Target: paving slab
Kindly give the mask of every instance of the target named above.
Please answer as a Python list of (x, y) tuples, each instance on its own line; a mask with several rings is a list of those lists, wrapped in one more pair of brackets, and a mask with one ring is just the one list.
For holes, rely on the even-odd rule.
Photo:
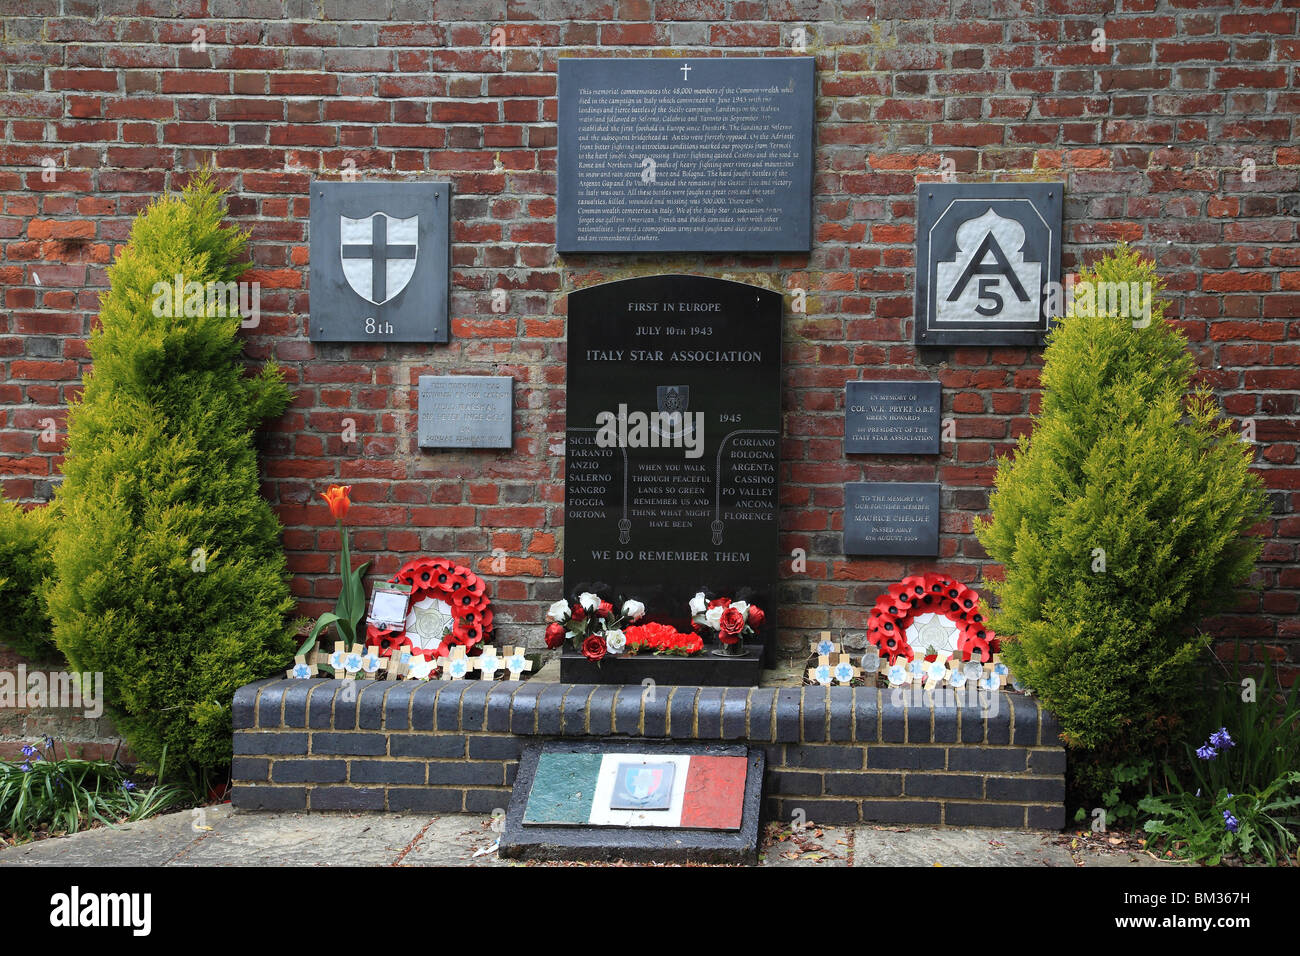
[(855, 830), (853, 866), (1037, 866), (1074, 867), (1075, 863), (1068, 850), (1053, 843), (1050, 835), (1038, 832), (1007, 830), (931, 828), (918, 827), (905, 829), (862, 827)]
[(22, 865), (35, 866), (159, 866), (168, 864), (211, 831), (200, 829), (204, 826), (216, 828), (234, 813), (228, 805), (162, 815), (147, 820), (115, 827), (97, 827), (70, 836), (50, 838), (27, 844), (0, 849), (0, 866)]
[(767, 867), (844, 867), (849, 865), (853, 834), (850, 829), (835, 827), (815, 827), (811, 825), (787, 838), (760, 848), (761, 864)]
[[(495, 849), (475, 858), (474, 853), (492, 846), (498, 837), (493, 828), (494, 818), (461, 814), (438, 817), (427, 821), (426, 828), (421, 837), (397, 865), (404, 866), (508, 866), (521, 864), (499, 859)], [(496, 818), (498, 827), (502, 818)]]
[(169, 865), (204, 866), (368, 866), (394, 864), (429, 822), (427, 815), (333, 812), (261, 814), (237, 812), (222, 819), (220, 825), (171, 861)]

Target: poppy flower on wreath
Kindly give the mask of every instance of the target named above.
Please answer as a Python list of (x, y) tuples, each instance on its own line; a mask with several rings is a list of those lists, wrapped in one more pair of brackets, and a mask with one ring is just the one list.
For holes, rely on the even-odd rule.
[(447, 656), (450, 646), (459, 645), (469, 648), (488, 640), (493, 629), (493, 617), (486, 583), (473, 571), (448, 559), (422, 556), (406, 562), (389, 580), (410, 585), (412, 589), (406, 626), (401, 635), (405, 641), (396, 641), (392, 635), (367, 629), (367, 644), (381, 648), (383, 656), (391, 656), (391, 647), (409, 647), (413, 653), (428, 659)]
[(914, 660), (917, 650), (949, 654), (958, 659), (969, 661), (977, 650), (981, 660), (988, 661), (997, 637), (985, 627), (979, 594), (946, 574), (933, 572), (908, 577), (886, 589), (868, 615), (868, 639), (892, 665), (900, 655), (910, 662)]

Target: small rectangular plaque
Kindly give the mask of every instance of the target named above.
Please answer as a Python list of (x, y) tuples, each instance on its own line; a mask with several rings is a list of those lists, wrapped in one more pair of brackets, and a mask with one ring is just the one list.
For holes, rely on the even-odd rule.
[(421, 376), (419, 380), (418, 401), (418, 442), (421, 448), (511, 448), (513, 443), (512, 425), (513, 413), (513, 378), (506, 376)]
[(845, 484), (844, 552), (851, 555), (938, 556), (940, 483), (888, 482), (858, 482)]
[(878, 381), (860, 381), (846, 383), (845, 402), (845, 452), (849, 454), (938, 454), (940, 450), (940, 410), (941, 386), (938, 382)]

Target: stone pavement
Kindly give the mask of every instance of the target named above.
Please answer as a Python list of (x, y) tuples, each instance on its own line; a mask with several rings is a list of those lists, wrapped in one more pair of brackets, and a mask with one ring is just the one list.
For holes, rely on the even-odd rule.
[[(0, 866), (238, 866), (242, 865), (463, 866), (499, 866), (522, 865), (497, 859), (495, 851), (475, 857), (474, 853), (492, 846), (495, 838), (491, 817), (464, 815), (239, 812), (226, 805), (169, 814), (118, 828), (101, 828), (0, 850)], [(764, 866), (1148, 866), (1161, 864), (1143, 853), (1061, 845), (1061, 834), (1047, 832), (922, 828), (810, 828), (793, 838), (771, 843), (762, 853)]]

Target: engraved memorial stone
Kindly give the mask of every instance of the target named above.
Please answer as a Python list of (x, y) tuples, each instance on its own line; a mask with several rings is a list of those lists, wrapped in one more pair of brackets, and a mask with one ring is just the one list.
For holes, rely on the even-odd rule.
[(449, 226), (450, 184), (434, 182), (384, 182), (356, 183), (313, 181), (311, 188), (310, 239), (310, 305), (309, 338), (313, 341), (364, 342), (447, 342), (448, 336)]
[(812, 57), (654, 58), (560, 58), (558, 65), (558, 174), (557, 249), (562, 252), (805, 251), (811, 249), (811, 195), (813, 154), (814, 62)]
[(858, 482), (845, 484), (844, 552), (851, 555), (938, 556), (939, 483), (885, 482)]
[(421, 376), (419, 380), (418, 401), (418, 444), (423, 448), (511, 448), (513, 444), (512, 417), (513, 379), (507, 376)]
[(1042, 345), (1048, 328), (1049, 312), (1060, 308), (1051, 292), (1060, 288), (1060, 268), (1063, 183), (944, 184), (924, 183), (918, 185), (915, 323), (915, 342), (919, 345)]
[(605, 582), (621, 595), (644, 601), (652, 619), (689, 629), (688, 601), (702, 588), (739, 599), (741, 588), (764, 610), (769, 610), (778, 568), (777, 514), (781, 399), (780, 363), (782, 298), (778, 292), (730, 281), (687, 275), (664, 275), (618, 281), (583, 289), (569, 295), (564, 572), (566, 594), (583, 582)]
[(936, 382), (881, 381), (846, 382), (845, 403), (845, 453), (850, 454), (938, 454), (940, 450), (940, 407), (941, 385)]

